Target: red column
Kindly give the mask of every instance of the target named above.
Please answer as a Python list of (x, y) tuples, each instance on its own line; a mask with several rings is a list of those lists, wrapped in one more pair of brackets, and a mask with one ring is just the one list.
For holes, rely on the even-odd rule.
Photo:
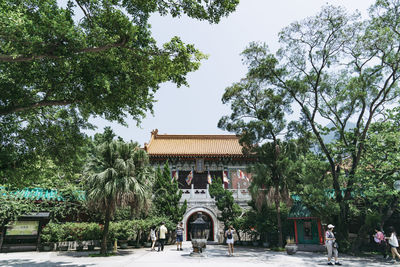
[(298, 244), (298, 239), (297, 224), (296, 219), (294, 219), (294, 223), (295, 237), (296, 244)]
[(317, 219), (318, 229), (318, 233), (320, 244), (323, 244), (323, 240), (322, 229), (321, 223), (319, 219)]

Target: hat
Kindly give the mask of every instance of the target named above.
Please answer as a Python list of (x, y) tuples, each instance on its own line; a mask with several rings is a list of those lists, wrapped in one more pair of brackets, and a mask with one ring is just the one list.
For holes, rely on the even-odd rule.
[(328, 227), (328, 229), (336, 227), (334, 225), (330, 224), (326, 227)]

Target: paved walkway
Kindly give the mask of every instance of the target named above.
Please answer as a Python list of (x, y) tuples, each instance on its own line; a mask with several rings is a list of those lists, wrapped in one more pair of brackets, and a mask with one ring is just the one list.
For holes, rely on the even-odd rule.
[[(202, 258), (194, 258), (189, 255), (191, 250), (189, 242), (184, 242), (184, 251), (176, 251), (176, 246), (166, 246), (164, 252), (153, 252), (146, 248), (138, 249), (119, 250), (119, 255), (110, 257), (89, 257), (87, 252), (32, 252), (0, 253), (0, 266), (36, 267), (40, 266), (47, 267), (59, 266), (72, 267), (80, 266), (85, 267), (96, 266), (107, 266), (126, 267), (130, 266), (147, 267), (192, 267), (193, 265), (200, 266), (223, 267), (272, 266), (294, 266), (298, 267), (315, 266), (327, 266), (326, 255), (322, 253), (299, 252), (294, 255), (290, 256), (283, 252), (275, 252), (261, 248), (241, 247), (235, 248), (235, 257), (227, 257), (227, 247), (219, 245), (208, 245), (205, 254), (206, 256)], [(384, 260), (373, 258), (362, 258), (347, 256), (340, 258), (344, 266), (355, 266), (359, 267), (370, 266), (388, 266), (393, 265)]]

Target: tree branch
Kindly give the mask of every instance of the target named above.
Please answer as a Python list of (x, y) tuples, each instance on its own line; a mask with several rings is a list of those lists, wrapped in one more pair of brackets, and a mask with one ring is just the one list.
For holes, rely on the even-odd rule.
[(48, 100), (46, 101), (42, 101), (30, 104), (31, 105), (23, 106), (18, 106), (0, 109), (0, 116), (9, 114), (28, 110), (40, 107), (53, 106), (64, 106), (72, 104), (78, 101), (64, 100)]
[[(35, 55), (29, 56), (19, 55), (15, 56), (5, 55), (0, 55), (0, 62), (25, 62), (43, 59), (47, 58), (52, 59), (56, 59), (64, 57), (62, 56), (57, 56), (49, 54), (44, 54), (42, 55)], [(74, 53), (74, 54), (87, 53), (96, 53), (101, 52), (117, 47), (122, 47), (126, 44), (126, 40), (125, 39), (119, 42), (98, 47), (90, 47), (79, 50), (75, 52)]]

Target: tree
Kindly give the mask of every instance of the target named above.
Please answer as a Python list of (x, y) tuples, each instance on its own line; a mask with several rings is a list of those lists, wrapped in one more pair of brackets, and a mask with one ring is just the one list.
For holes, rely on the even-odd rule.
[(159, 215), (169, 217), (175, 224), (181, 221), (185, 212), (187, 208), (187, 203), (186, 199), (182, 205), (179, 204), (182, 195), (182, 191), (178, 187), (178, 182), (174, 179), (172, 179), (171, 174), (168, 163), (166, 162), (162, 171), (159, 167), (156, 171), (156, 178), (153, 189), (154, 195), (153, 203), (155, 207), (156, 211)]
[[(233, 197), (232, 192), (224, 189), (221, 177), (213, 180), (213, 183), (210, 185), (209, 190), (210, 196), (214, 198), (216, 202), (216, 205), (220, 213), (218, 217), (218, 220), (222, 221), (226, 230), (231, 224), (234, 225), (237, 220), (242, 213), (240, 206), (235, 202)], [(240, 239), (240, 234), (239, 237)]]
[[(318, 15), (291, 24), (279, 33), (281, 47), (276, 54), (269, 53), (266, 45), (253, 43), (245, 50), (249, 71), (247, 76), (260, 80), (265, 88), (269, 88), (274, 92), (285, 95), (290, 103), (299, 107), (302, 117), (308, 124), (320, 150), (329, 164), (329, 178), (335, 193), (335, 200), (339, 207), (339, 213), (336, 220), (339, 239), (347, 240), (348, 234), (350, 200), (355, 187), (356, 175), (362, 157), (365, 152), (365, 141), (372, 122), (378, 116), (384, 112), (385, 106), (399, 99), (399, 90), (397, 83), (399, 78), (400, 46), (399, 42), (400, 12), (400, 3), (395, 0), (379, 0), (370, 8), (370, 18), (361, 22), (359, 14), (348, 15), (344, 9), (327, 5)], [(323, 136), (331, 133), (335, 135), (334, 143), (324, 140)], [(321, 122), (321, 118), (331, 123), (332, 127), (324, 127)], [(350, 164), (349, 170), (346, 174), (342, 169), (345, 162)], [(350, 120), (355, 120), (355, 126), (349, 128)], [(269, 112), (266, 108), (259, 112)]]
[(353, 244), (352, 248), (354, 252), (359, 252), (362, 242), (362, 237), (366, 235), (379, 225), (383, 229), (386, 223), (399, 208), (399, 192), (394, 189), (394, 182), (400, 179), (400, 168), (398, 163), (400, 158), (400, 109), (396, 108), (388, 112), (385, 117), (372, 124), (369, 132), (365, 141), (365, 152), (362, 157), (360, 162), (360, 166), (356, 173), (355, 192), (355, 201), (359, 212), (358, 216), (363, 223), (359, 229), (358, 237)]
[(251, 184), (249, 188), (258, 211), (262, 212), (263, 207), (267, 204), (273, 203), (276, 209), (276, 213), (278, 236), (278, 246), (283, 248), (283, 235), (281, 213), (281, 203), (291, 203), (289, 187), (291, 188), (290, 184), (294, 177), (292, 169), (296, 158), (296, 148), (293, 142), (282, 142), (278, 140), (275, 142), (265, 143), (260, 147), (255, 149), (257, 154), (258, 162), (249, 168), (253, 175)]
[[(130, 116), (139, 123), (148, 111), (152, 111), (155, 93), (161, 83), (169, 81), (174, 83), (178, 86), (187, 85), (186, 78), (187, 73), (197, 70), (205, 56), (190, 44), (185, 44), (176, 36), (159, 48), (152, 37), (148, 20), (151, 14), (156, 13), (178, 17), (184, 14), (194, 19), (204, 20), (215, 23), (235, 10), (239, 0), (208, 1), (204, 0), (163, 1), (159, 0), (138, 1), (92, 0), (67, 0), (64, 6), (55, 0), (7, 0), (0, 3), (0, 103), (0, 128), (1, 156), (0, 169), (3, 180), (11, 173), (13, 177), (19, 177), (18, 182), (23, 181), (29, 176), (36, 177), (31, 167), (38, 164), (36, 152), (40, 155), (49, 155), (49, 158), (63, 158), (62, 164), (72, 160), (77, 147), (81, 144), (83, 135), (80, 130), (91, 126), (87, 123), (89, 116), (100, 116), (106, 119), (123, 123), (126, 117)], [(54, 132), (53, 124), (66, 127), (66, 131)], [(71, 118), (75, 121), (66, 125)], [(68, 115), (58, 116), (60, 112)]]
[[(290, 168), (289, 164), (295, 154), (294, 144), (289, 142), (282, 142), (280, 139), (286, 126), (286, 122), (284, 118), (285, 112), (290, 112), (290, 107), (286, 92), (283, 90), (278, 91), (264, 85), (263, 80), (255, 76), (248, 75), (239, 82), (234, 84), (226, 89), (222, 99), (224, 104), (230, 104), (232, 112), (230, 116), (225, 116), (221, 118), (218, 125), (219, 127), (235, 133), (240, 137), (240, 141), (244, 146), (244, 151), (248, 153), (254, 153), (260, 162), (260, 164), (256, 164), (251, 169), (256, 175), (252, 182), (252, 191), (254, 199), (259, 199), (260, 194), (265, 197), (268, 195), (260, 190), (272, 189), (275, 207), (277, 212), (277, 222), (279, 234), (278, 246), (283, 247), (282, 227), (280, 211), (280, 201), (288, 198), (287, 173)], [(257, 51), (250, 49), (244, 51), (242, 54), (247, 62), (251, 64), (251, 59), (255, 53), (263, 53), (262, 48)], [(263, 142), (269, 142), (260, 146)]]
[(21, 188), (27, 186), (38, 185), (44, 183), (49, 184), (63, 181), (77, 180), (76, 174), (80, 173), (86, 159), (89, 140), (87, 136), (79, 131), (82, 129), (92, 128), (90, 124), (83, 120), (79, 116), (74, 110), (60, 109), (52, 107), (42, 108), (35, 114), (31, 114), (21, 117), (14, 114), (7, 116), (0, 116), (0, 183), (8, 186)]
[[(3, 1), (0, 6), (1, 16), (0, 24), (2, 29), (1, 38), (0, 61), (2, 72), (0, 83), (2, 89), (0, 115), (13, 114), (48, 106), (68, 106), (78, 109), (83, 115), (99, 115), (111, 120), (123, 121), (127, 113), (137, 120), (144, 116), (145, 112), (152, 107), (154, 92), (162, 82), (171, 81), (179, 86), (186, 83), (185, 75), (199, 67), (199, 62), (204, 56), (191, 45), (184, 45), (177, 36), (159, 49), (151, 35), (147, 21), (152, 13), (158, 12), (163, 15), (170, 14), (175, 17), (185, 14), (192, 18), (216, 23), (223, 17), (234, 11), (238, 0), (216, 1), (202, 1), (186, 0), (177, 2), (156, 0), (144, 1), (101, 1), (69, 0), (64, 8), (56, 0), (34, 1), (20, 0), (22, 1)], [(79, 17), (81, 11), (83, 16)]]
[(149, 160), (146, 152), (141, 149), (137, 143), (125, 143), (121, 141), (113, 141), (111, 142), (106, 142), (99, 146), (96, 156), (91, 161), (88, 165), (86, 183), (86, 195), (89, 203), (100, 211), (104, 213), (104, 227), (102, 241), (101, 253), (105, 255), (106, 251), (107, 236), (109, 229), (109, 223), (117, 207), (124, 206), (132, 206), (137, 209), (145, 208), (151, 197), (151, 191), (154, 179), (150, 167), (148, 166)]

